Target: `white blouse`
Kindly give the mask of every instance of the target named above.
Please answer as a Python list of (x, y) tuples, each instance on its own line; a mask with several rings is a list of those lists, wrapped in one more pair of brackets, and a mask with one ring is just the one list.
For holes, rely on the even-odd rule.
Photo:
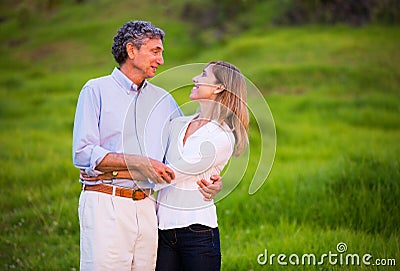
[(157, 200), (157, 212), (159, 229), (168, 229), (184, 227), (194, 224), (201, 224), (214, 228), (218, 226), (217, 219), (216, 208), (213, 201), (205, 201), (202, 195), (198, 189), (197, 181), (202, 179), (209, 180), (211, 175), (215, 174), (219, 175), (222, 170), (230, 158), (233, 152), (235, 140), (232, 132), (226, 124), (222, 125), (215, 121), (209, 122), (200, 128), (187, 138), (184, 145), (183, 140), (190, 121), (198, 115), (186, 117), (179, 117), (173, 120), (170, 126), (170, 142), (166, 157), (168, 166), (174, 170), (176, 177), (171, 184), (158, 191)]

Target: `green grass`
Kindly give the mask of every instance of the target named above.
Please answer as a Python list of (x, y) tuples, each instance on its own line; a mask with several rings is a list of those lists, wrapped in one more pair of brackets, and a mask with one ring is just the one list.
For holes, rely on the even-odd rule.
[[(225, 190), (236, 188), (217, 204), (219, 216), (224, 270), (396, 270), (396, 267), (358, 266), (299, 266), (259, 265), (256, 257), (267, 249), (270, 254), (336, 253), (336, 244), (346, 242), (349, 253), (370, 254), (375, 258), (394, 258), (398, 267), (400, 259), (399, 217), (400, 177), (400, 88), (400, 27), (369, 26), (360, 28), (311, 26), (285, 28), (261, 27), (228, 39), (221, 44), (210, 42), (208, 47), (197, 44), (191, 26), (181, 22), (178, 17), (179, 1), (155, 9), (144, 3), (135, 10), (131, 9), (129, 1), (100, 1), (95, 5), (89, 1), (86, 5), (66, 5), (51, 13), (29, 18), (29, 24), (22, 26), (15, 15), (0, 24), (0, 163), (0, 205), (2, 212), (0, 223), (0, 270), (68, 270), (79, 269), (79, 230), (77, 211), (79, 191), (78, 172), (72, 165), (71, 156), (72, 127), (76, 102), (81, 86), (90, 78), (110, 73), (114, 65), (109, 49), (115, 31), (127, 20), (141, 17), (163, 27), (167, 33), (164, 71), (178, 65), (222, 59), (232, 62), (257, 86), (267, 101), (276, 125), (277, 143), (274, 164), (266, 182), (254, 195), (249, 195), (248, 190), (260, 156), (261, 137), (268, 140), (270, 134), (259, 134), (257, 123), (251, 122), (249, 165), (242, 180), (235, 179), (237, 167), (229, 167), (225, 179)], [(191, 81), (178, 73), (162, 83), (166, 86)], [(187, 102), (188, 87), (172, 92), (179, 103)], [(250, 99), (252, 111), (259, 112), (265, 109), (263, 104)]]

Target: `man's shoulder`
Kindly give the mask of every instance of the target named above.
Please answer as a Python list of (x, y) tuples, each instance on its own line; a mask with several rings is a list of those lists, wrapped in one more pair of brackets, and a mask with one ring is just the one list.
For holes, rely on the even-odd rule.
[(173, 119), (171, 122), (172, 125), (183, 125), (189, 122), (193, 119), (193, 115), (188, 115), (190, 116), (179, 116)]
[(153, 84), (151, 82), (147, 81), (146, 84), (147, 84), (146, 87), (148, 90), (154, 93), (157, 93), (161, 95), (169, 95), (170, 93), (163, 88)]
[(108, 90), (114, 88), (116, 84), (111, 75), (104, 75), (106, 76), (101, 76), (96, 78), (92, 78), (87, 81), (84, 85), (82, 89), (82, 92), (95, 94), (96, 95), (102, 95), (102, 93), (106, 90)]
[(170, 93), (164, 89), (149, 82), (147, 82), (147, 86), (143, 89), (143, 93), (148, 99), (155, 100), (161, 105), (161, 104), (171, 106), (174, 108), (178, 105), (177, 104), (171, 93)]
[(110, 75), (103, 75), (105, 76), (95, 77), (97, 78), (92, 78), (87, 81), (85, 85), (90, 86), (98, 86), (103, 84), (112, 80), (112, 76)]

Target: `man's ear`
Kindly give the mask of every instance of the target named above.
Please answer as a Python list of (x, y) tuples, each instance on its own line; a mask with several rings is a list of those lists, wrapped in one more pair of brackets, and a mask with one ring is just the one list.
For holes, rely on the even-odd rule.
[(126, 49), (127, 53), (129, 58), (132, 59), (134, 59), (137, 52), (137, 48), (133, 44), (129, 42), (128, 44), (127, 42)]

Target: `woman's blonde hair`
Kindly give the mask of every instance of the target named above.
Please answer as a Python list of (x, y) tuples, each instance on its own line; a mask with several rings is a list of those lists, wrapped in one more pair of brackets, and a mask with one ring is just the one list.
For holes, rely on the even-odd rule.
[(249, 123), (249, 116), (246, 101), (247, 92), (245, 79), (241, 72), (232, 64), (222, 61), (212, 61), (207, 64), (206, 67), (211, 66), (211, 69), (214, 75), (217, 80), (216, 84), (222, 85), (223, 89), (217, 96), (215, 100), (216, 102), (211, 118), (217, 120), (221, 125), (224, 121), (229, 126), (233, 133), (235, 138), (235, 146), (233, 154), (236, 156), (240, 156), (245, 150), (248, 144), (248, 139), (247, 134)]

